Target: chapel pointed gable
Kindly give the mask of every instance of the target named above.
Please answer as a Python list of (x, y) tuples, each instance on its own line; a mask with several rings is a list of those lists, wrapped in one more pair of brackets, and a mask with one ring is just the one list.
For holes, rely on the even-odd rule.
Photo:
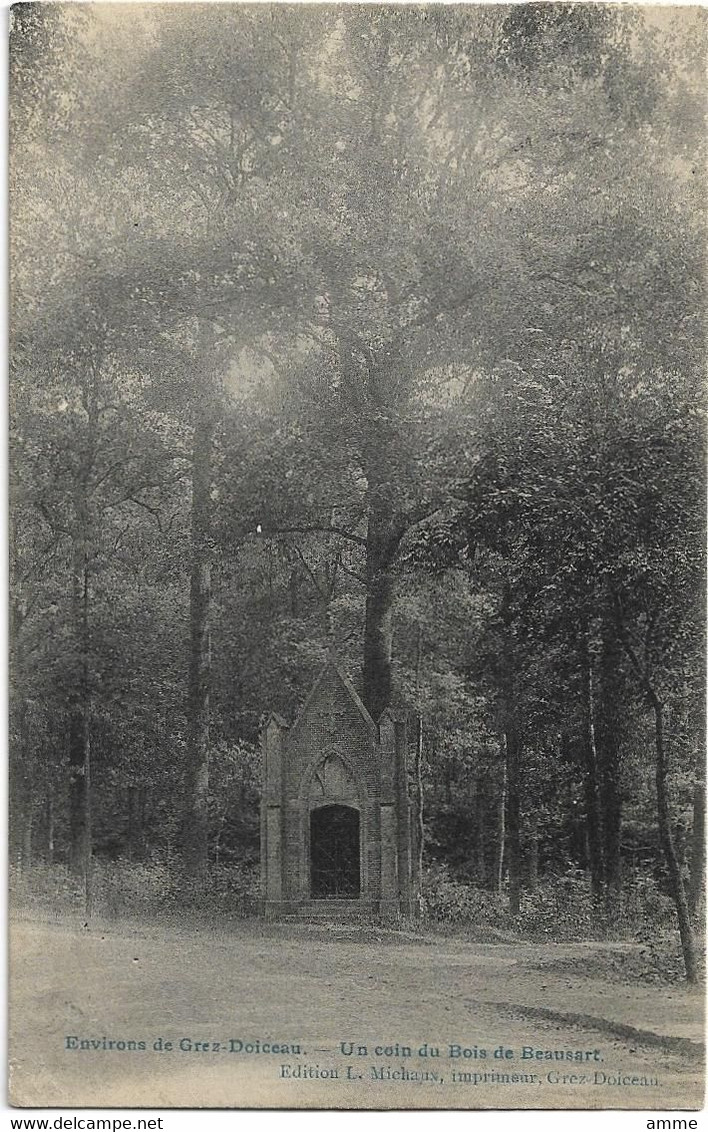
[(355, 783), (357, 792), (364, 793), (372, 787), (378, 775), (377, 729), (344, 669), (335, 657), (329, 656), (287, 736), (286, 788), (292, 797), (308, 789), (317, 763), (327, 757), (337, 756)]
[(372, 740), (376, 738), (377, 728), (348, 676), (335, 656), (331, 655), (321, 670), (310, 692), (294, 722), (291, 731), (294, 736), (308, 721), (328, 719), (332, 724), (336, 721), (353, 727), (358, 731), (361, 727)]

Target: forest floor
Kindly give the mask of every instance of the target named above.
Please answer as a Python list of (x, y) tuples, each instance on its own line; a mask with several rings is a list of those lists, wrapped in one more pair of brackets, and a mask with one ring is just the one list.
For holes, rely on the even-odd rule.
[[(18, 919), (11, 923), (10, 1101), (19, 1106), (355, 1108), (573, 1108), (696, 1109), (703, 1104), (703, 992), (682, 986), (650, 986), (622, 979), (612, 959), (636, 947), (629, 943), (571, 943), (475, 942), (454, 937), (370, 927), (269, 923), (253, 920), (217, 925), (128, 920), (93, 922), (89, 927), (67, 920)], [(130, 1040), (146, 1048), (119, 1048)]]

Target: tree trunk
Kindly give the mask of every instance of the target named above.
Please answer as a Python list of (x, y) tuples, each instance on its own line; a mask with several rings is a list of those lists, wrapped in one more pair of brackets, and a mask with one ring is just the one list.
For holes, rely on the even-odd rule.
[(369, 517), (366, 551), (366, 599), (363, 668), (363, 701), (372, 718), (376, 723), (384, 709), (390, 705), (392, 690), (392, 645), (393, 605), (395, 586), (392, 570), (392, 562), (395, 551), (392, 547), (392, 539), (386, 533), (387, 522), (381, 514), (372, 513)]
[(90, 717), (87, 709), (84, 724), (85, 731), (84, 738), (85, 760), (85, 805), (84, 828), (84, 850), (83, 869), (85, 900), (85, 913), (88, 921), (92, 914), (93, 898), (92, 838), (92, 804), (91, 781), (91, 752)]
[(594, 685), (592, 661), (585, 641), (581, 657), (582, 671), (582, 723), (581, 746), (584, 764), (584, 783), (587, 839), (592, 892), (595, 900), (599, 902), (603, 899), (604, 885), (604, 865), (602, 847), (602, 817), (600, 805), (598, 774), (598, 762), (595, 735), (594, 714)]
[(34, 800), (34, 786), (30, 748), (31, 741), (27, 707), (23, 699), (18, 696), (13, 716), (14, 731), (11, 749), (12, 762), (11, 769), (11, 785), (12, 789), (9, 814), (11, 823), (10, 832), (10, 841), (20, 869), (30, 864)]
[(221, 815), (217, 829), (214, 838), (213, 850), (214, 854), (214, 868), (218, 871), (220, 865), (221, 839), (226, 818), (226, 814), (225, 813)]
[(211, 455), (214, 421), (208, 413), (200, 416), (194, 426), (192, 476), (190, 614), (190, 639), (187, 712), (187, 762), (183, 827), (183, 866), (185, 875), (193, 881), (205, 878), (208, 862), (208, 770), (209, 748), (209, 705), (211, 658), (210, 633), (211, 579), (210, 525), (211, 513)]
[(366, 603), (363, 660), (363, 701), (375, 723), (391, 702), (392, 678), (393, 605), (395, 594), (394, 562), (406, 524), (400, 512), (400, 501), (392, 484), (391, 465), (391, 451), (398, 439), (391, 424), (387, 392), (392, 374), (387, 371), (369, 370), (367, 384), (370, 411), (365, 422), (366, 437), (361, 452), (367, 487), (367, 528), (365, 554)]
[(521, 876), (520, 783), (520, 737), (518, 723), (516, 697), (516, 681), (517, 661), (513, 628), (512, 594), (510, 585), (506, 583), (503, 589), (501, 608), (501, 617), (504, 628), (504, 669), (501, 685), (502, 700), (501, 704), (504, 750), (505, 757), (504, 770), (507, 797), (506, 804), (506, 837), (508, 852), (509, 898), (511, 914), (518, 915), (520, 908)]
[(134, 784), (129, 784), (127, 788), (127, 856), (130, 861), (143, 859), (145, 854), (144, 810), (145, 806), (144, 792), (142, 788)]
[(31, 866), (32, 861), (33, 841), (34, 807), (30, 798), (23, 817), (23, 830), (21, 856), (22, 864), (23, 868)]
[(90, 780), (91, 738), (91, 718), (89, 602), (92, 522), (90, 500), (91, 475), (95, 463), (99, 418), (97, 386), (98, 376), (98, 362), (94, 357), (83, 376), (82, 405), (86, 415), (86, 434), (74, 485), (73, 499), (72, 564), (72, 628), (77, 657), (75, 680), (69, 704), (69, 868), (73, 875), (83, 878), (86, 890), (87, 912), (90, 905), (90, 865), (92, 850)]
[(420, 704), (420, 692), (423, 636), (420, 624), (417, 633), (416, 664), (416, 696), (418, 700), (418, 709), (416, 723), (416, 741), (414, 763), (415, 801), (415, 852), (413, 866), (412, 889), (416, 910), (421, 912), (421, 901), (424, 843), (424, 800), (423, 777), (423, 717)]
[(87, 771), (89, 759), (87, 741), (88, 733), (86, 714), (80, 705), (76, 705), (72, 712), (69, 725), (69, 853), (68, 862), (70, 872), (77, 877), (84, 877), (86, 860), (88, 831), (86, 821), (88, 810), (88, 778)]
[(75, 536), (72, 599), (72, 615), (76, 645), (79, 653), (75, 688), (72, 695), (69, 728), (69, 870), (75, 876), (87, 880), (89, 862), (92, 851), (90, 821), (90, 709), (88, 683), (88, 655), (89, 641), (88, 608), (89, 574), (85, 516), (79, 516), (79, 534)]
[(528, 891), (532, 893), (535, 892), (538, 886), (539, 862), (539, 847), (538, 830), (533, 827), (528, 836), (528, 845), (526, 875), (526, 882)]
[(51, 787), (46, 800), (46, 810), (45, 814), (46, 826), (46, 861), (47, 865), (52, 866), (54, 862), (55, 828), (55, 815), (53, 793)]
[(620, 655), (615, 636), (609, 623), (604, 623), (603, 628), (602, 653), (599, 676), (598, 707), (595, 731), (602, 821), (605, 896), (606, 908), (610, 915), (617, 906), (621, 892), (622, 878), (621, 851), (622, 801), (619, 788), (621, 719), (620, 700)]
[(420, 896), (422, 889), (422, 881), (424, 846), (424, 798), (422, 765), (423, 761), (423, 720), (422, 715), (419, 711), (417, 718), (417, 731), (414, 764), (415, 798), (415, 855), (413, 865), (412, 890), (415, 907), (420, 911)]
[(520, 785), (519, 780), (520, 758), (520, 742), (513, 706), (507, 712), (505, 735), (507, 794), (507, 833), (509, 892), (509, 908), (512, 915), (518, 915), (520, 910), (521, 876), (520, 825)]
[(679, 822), (674, 827), (673, 831), (674, 846), (677, 859), (682, 875), (685, 873), (687, 846), (687, 830), (683, 823)]
[(9, 810), (9, 842), (12, 858), (21, 870), (29, 862), (26, 851), (27, 829), (32, 820), (34, 786), (32, 770), (31, 741), (27, 703), (23, 693), (25, 664), (22, 643), (22, 629), (26, 614), (26, 605), (18, 592), (15, 540), (16, 535), (14, 517), (11, 513), (10, 520), (11, 573), (11, 599), (9, 609), (9, 784), (10, 789)]
[(497, 834), (496, 855), (494, 872), (496, 893), (501, 896), (503, 890), (503, 885), (505, 854), (505, 821), (506, 807), (507, 775), (506, 760), (503, 761), (502, 766), (501, 782), (497, 806)]
[(706, 783), (699, 779), (694, 788), (693, 809), (693, 824), (691, 837), (689, 887), (688, 894), (689, 909), (692, 917), (697, 918), (701, 909), (705, 880), (705, 853)]
[(673, 840), (667, 782), (667, 770), (664, 744), (663, 721), (663, 706), (654, 692), (646, 689), (654, 711), (655, 721), (656, 780), (658, 822), (660, 837), (668, 872), (671, 892), (676, 907), (678, 923), (687, 981), (692, 984), (698, 981), (698, 964), (695, 940), (684, 883)]
[(675, 904), (687, 982), (691, 984), (698, 982), (698, 963), (695, 940), (684, 882), (673, 841), (667, 778), (667, 768), (664, 741), (664, 707), (652, 684), (648, 669), (642, 665), (623, 627), (620, 601), (616, 601), (616, 615), (619, 638), (637, 676), (641, 687), (654, 713), (655, 727), (655, 751), (656, 761), (655, 772), (658, 826), (661, 844), (669, 878), (670, 891)]
[(486, 836), (486, 798), (481, 775), (477, 775), (475, 787), (475, 876), (477, 884), (481, 887), (485, 887), (487, 883)]
[(288, 584), (288, 588), (290, 605), (290, 613), (293, 618), (299, 617), (300, 613), (300, 576), (297, 567), (293, 566), (290, 571)]

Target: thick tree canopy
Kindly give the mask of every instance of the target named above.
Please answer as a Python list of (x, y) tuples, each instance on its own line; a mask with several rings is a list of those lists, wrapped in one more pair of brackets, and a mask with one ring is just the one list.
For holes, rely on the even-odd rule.
[(701, 780), (702, 629), (698, 609), (704, 584), (705, 142), (705, 11), (594, 5), (375, 6), (19, 4), (12, 11), (11, 76), (14, 782), (17, 845), (31, 855), (32, 828), (76, 866), (91, 852), (184, 851), (193, 875), (227, 852), (255, 852), (254, 742), (266, 710), (292, 715), (331, 645), (351, 668), (374, 719), (392, 702), (419, 717), (418, 788), (429, 852), (481, 885), (506, 884), (518, 909), (523, 877), (573, 861), (589, 871), (596, 900), (617, 901), (634, 845), (664, 846), (660, 874), (677, 902), (684, 948), (691, 946), (680, 894), (694, 785)]

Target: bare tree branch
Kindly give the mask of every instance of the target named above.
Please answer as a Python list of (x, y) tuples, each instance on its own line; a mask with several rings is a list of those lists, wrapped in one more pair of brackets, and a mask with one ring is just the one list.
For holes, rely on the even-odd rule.
[(278, 537), (279, 535), (292, 533), (299, 534), (321, 533), (328, 534), (334, 534), (346, 540), (362, 547), (366, 547), (367, 543), (366, 538), (336, 526), (305, 525), (301, 526), (278, 527), (268, 531), (261, 532), (268, 537)]

